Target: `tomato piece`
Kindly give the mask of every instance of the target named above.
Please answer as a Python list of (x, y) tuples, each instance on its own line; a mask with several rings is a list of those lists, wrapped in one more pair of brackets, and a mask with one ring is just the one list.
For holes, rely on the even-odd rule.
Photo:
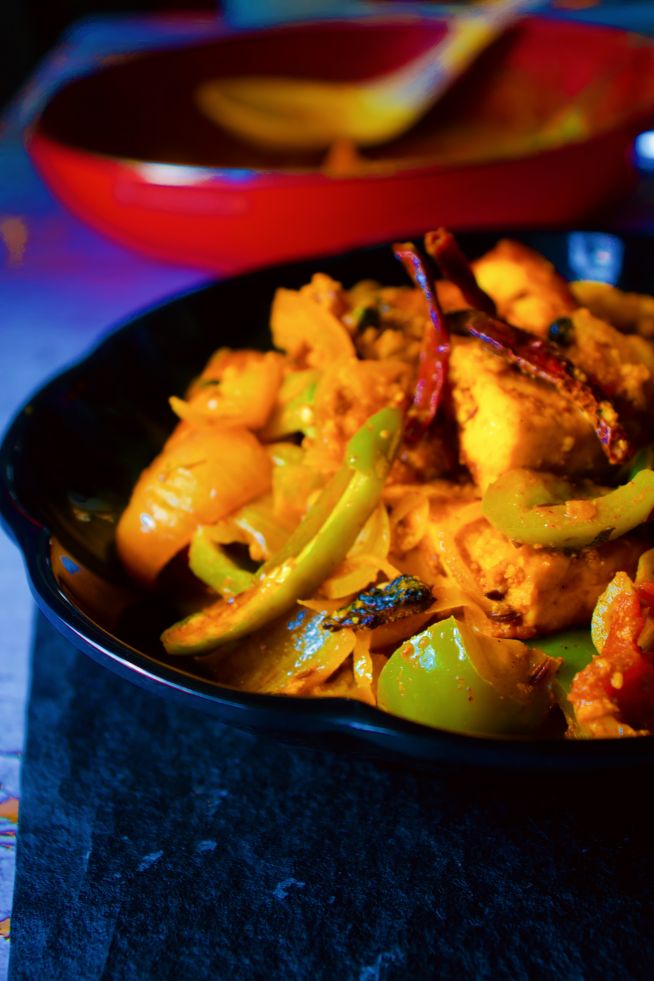
[(654, 597), (654, 583), (644, 583), (635, 586), (625, 573), (618, 573), (598, 602), (593, 619), (593, 638), (599, 653), (590, 664), (575, 676), (569, 696), (581, 733), (592, 737), (631, 736), (654, 729), (654, 665), (651, 653), (642, 649), (640, 642), (646, 622), (646, 612)]

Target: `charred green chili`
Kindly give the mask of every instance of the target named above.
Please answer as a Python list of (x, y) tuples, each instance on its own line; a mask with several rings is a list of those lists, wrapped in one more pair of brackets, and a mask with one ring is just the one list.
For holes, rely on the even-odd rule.
[(416, 577), (401, 575), (389, 582), (363, 590), (350, 602), (326, 618), (323, 625), (326, 630), (335, 631), (348, 628), (355, 630), (370, 629), (425, 611), (433, 602), (434, 598), (430, 587)]

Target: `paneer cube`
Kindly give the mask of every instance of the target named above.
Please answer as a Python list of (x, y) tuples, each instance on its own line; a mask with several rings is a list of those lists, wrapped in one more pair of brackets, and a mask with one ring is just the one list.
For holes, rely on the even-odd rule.
[(462, 504), (460, 525), (452, 512), (446, 525), (435, 521), (430, 530), (432, 546), (446, 570), (457, 579), (461, 568), (467, 569), (467, 586), (473, 583), (477, 591), (476, 599), (487, 612), (494, 635), (524, 639), (589, 623), (595, 602), (619, 569), (634, 575), (640, 554), (647, 548), (647, 543), (636, 537), (627, 536), (599, 546), (586, 548), (575, 554), (549, 549), (513, 544), (480, 514), (469, 516), (470, 507)]
[(450, 365), (450, 379), (455, 416), (458, 425), (461, 462), (469, 468), (475, 482), (482, 491), (500, 475), (510, 469), (522, 467), (576, 476), (601, 475), (607, 466), (601, 445), (592, 427), (575, 406), (549, 384), (526, 377), (477, 340), (454, 338)]
[(599, 385), (610, 398), (617, 398), (638, 414), (650, 411), (654, 400), (654, 349), (650, 343), (640, 336), (622, 334), (609, 323), (596, 317), (588, 309), (580, 308), (571, 315), (570, 345), (564, 351), (565, 355)]
[(566, 280), (557, 273), (553, 265), (536, 252), (521, 243), (509, 240), (501, 240), (496, 246), (472, 265), (480, 287), (492, 297), (496, 304), (499, 317), (540, 336), (546, 335), (549, 325), (557, 318), (568, 315), (578, 306)]

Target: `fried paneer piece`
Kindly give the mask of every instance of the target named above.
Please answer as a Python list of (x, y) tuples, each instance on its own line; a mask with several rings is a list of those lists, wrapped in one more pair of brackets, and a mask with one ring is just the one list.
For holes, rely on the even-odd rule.
[(600, 475), (606, 471), (607, 465), (600, 443), (592, 427), (575, 406), (548, 384), (524, 376), (477, 341), (454, 338), (450, 363), (450, 381), (455, 417), (458, 424), (461, 462), (469, 468), (475, 482), (482, 491), (500, 475), (510, 469), (521, 467), (579, 476)]
[(596, 316), (610, 323), (620, 331), (626, 333), (635, 333), (654, 341), (654, 297), (647, 295), (622, 291), (607, 283), (590, 281), (571, 282), (571, 290), (579, 305), (587, 308)]
[(637, 413), (644, 413), (651, 409), (654, 402), (654, 348), (641, 337), (624, 335), (609, 323), (593, 315), (588, 309), (580, 308), (569, 316), (571, 324), (570, 343), (564, 350), (565, 356), (585, 371), (587, 375), (597, 383), (609, 398), (617, 398)]
[[(470, 578), (478, 587), (480, 604), (485, 605), (496, 636), (524, 639), (588, 623), (598, 598), (619, 569), (633, 575), (640, 555), (647, 547), (646, 543), (628, 536), (571, 555), (561, 551), (513, 544), (480, 514), (467, 521), (463, 513), (461, 525), (446, 539), (441, 535), (437, 523), (432, 526), (432, 541), (444, 567), (451, 566), (453, 549), (459, 563), (463, 563), (470, 573)], [(449, 520), (451, 525), (457, 521), (455, 516)]]
[(501, 240), (494, 248), (472, 264), (479, 286), (495, 300), (499, 317), (540, 336), (545, 336), (549, 325), (559, 317), (569, 315), (578, 305), (566, 280), (557, 273), (553, 265), (535, 251), (520, 243), (509, 240)]

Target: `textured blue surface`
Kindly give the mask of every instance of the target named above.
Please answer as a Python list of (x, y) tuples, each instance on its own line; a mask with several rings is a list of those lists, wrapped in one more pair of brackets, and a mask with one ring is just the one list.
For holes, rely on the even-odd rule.
[(223, 727), (211, 719), (150, 696), (91, 663), (42, 621), (38, 622), (31, 702), (12, 945), (14, 980), (87, 981), (91, 979), (314, 978), (372, 981), (410, 978), (533, 979), (650, 978), (654, 969), (654, 863), (649, 812), (643, 801), (643, 774), (629, 781), (502, 778), (470, 772), (448, 780), (423, 777), (333, 755), (303, 752)]

